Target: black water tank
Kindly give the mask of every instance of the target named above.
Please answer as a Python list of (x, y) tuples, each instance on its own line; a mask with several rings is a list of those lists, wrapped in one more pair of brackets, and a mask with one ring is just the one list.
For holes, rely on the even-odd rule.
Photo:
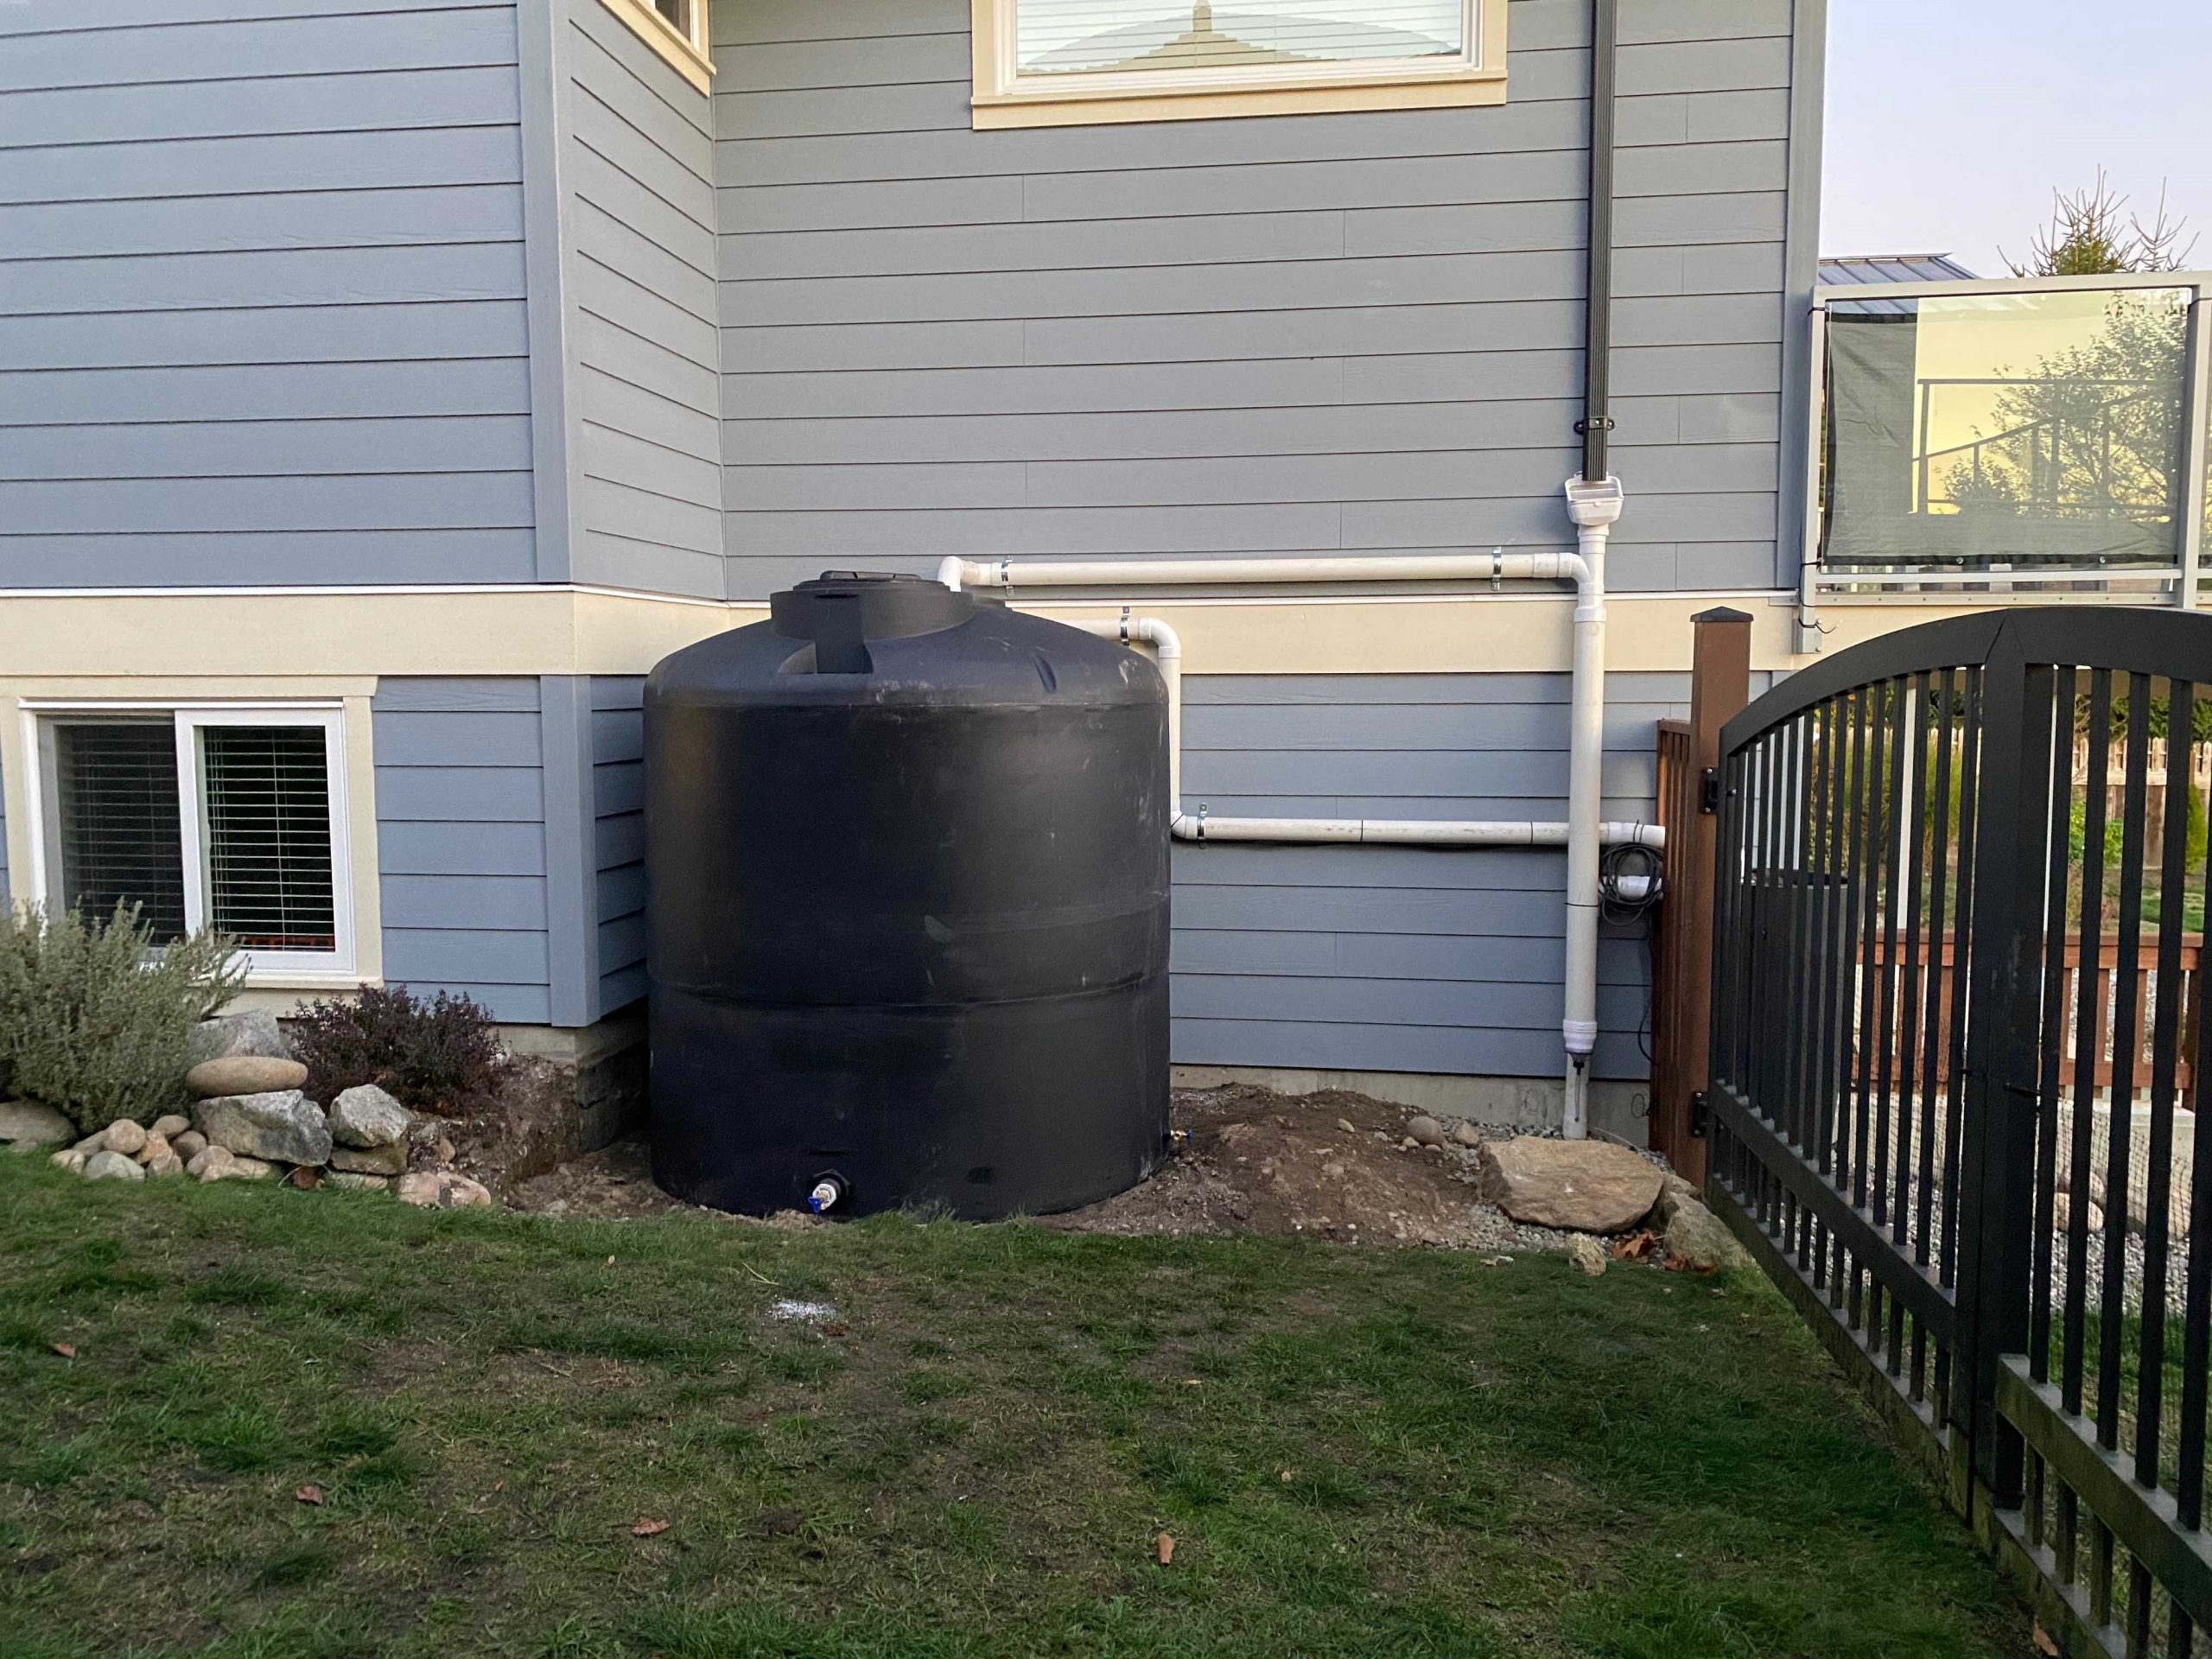
[(938, 1203), (975, 1219), (1068, 1208), (1122, 1191), (1150, 1173), (1166, 1139), (1169, 877), (1165, 686), (1147, 660), (1111, 642), (913, 577), (831, 572), (772, 599), (772, 619), (676, 652), (653, 670), (645, 694), (653, 1173), (666, 1190), (711, 1207), (755, 1213), (803, 1206), (819, 1182), (834, 1182), (838, 1214)]

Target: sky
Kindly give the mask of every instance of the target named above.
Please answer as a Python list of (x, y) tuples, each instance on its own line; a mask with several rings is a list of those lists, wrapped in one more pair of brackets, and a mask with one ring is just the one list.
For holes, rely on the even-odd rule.
[(2051, 190), (2093, 185), (2100, 166), (2148, 219), (2164, 181), (2171, 207), (2201, 233), (2190, 266), (2212, 269), (2212, 3), (2205, 0), (1831, 0), (1821, 252), (1827, 256), (1949, 251), (1980, 276), (2006, 275), (1999, 250), (2023, 259), (2032, 234), (2050, 221)]

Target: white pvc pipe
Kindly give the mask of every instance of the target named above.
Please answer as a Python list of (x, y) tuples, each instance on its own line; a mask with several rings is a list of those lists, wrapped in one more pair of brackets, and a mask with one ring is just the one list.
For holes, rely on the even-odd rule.
[[(1212, 816), (1202, 806), (1194, 813), (1185, 809), (1181, 788), (1182, 728), (1181, 642), (1173, 627), (1160, 619), (1134, 615), (1126, 608), (1119, 620), (1083, 621), (1073, 625), (1087, 632), (1128, 645), (1153, 646), (1165, 684), (1167, 707), (1170, 812), (1171, 830), (1176, 838), (1193, 842), (1252, 842), (1313, 844), (1346, 843), (1478, 847), (1566, 847), (1572, 833), (1568, 823), (1526, 820), (1452, 820)], [(1609, 821), (1598, 823), (1598, 841), (1605, 845), (1636, 843), (1657, 850), (1664, 848), (1664, 828), (1644, 822)]]
[(1446, 581), (1573, 581), (1576, 585), (1567, 822), (1564, 825), (1529, 822), (1224, 817), (1185, 811), (1180, 791), (1180, 641), (1165, 622), (1124, 614), (1118, 621), (1089, 625), (1090, 631), (1155, 647), (1169, 699), (1171, 833), (1182, 840), (1478, 846), (1565, 845), (1568, 853), (1563, 1036), (1567, 1058), (1563, 1131), (1571, 1139), (1587, 1135), (1587, 1065), (1595, 1043), (1599, 848), (1607, 840), (1662, 845), (1656, 826), (1601, 823), (1605, 606), (1604, 578), (1607, 538), (1624, 500), (1617, 478), (1594, 483), (1571, 480), (1566, 488), (1570, 517), (1577, 526), (1579, 550), (1357, 557), (1117, 559), (1083, 561), (943, 560), (938, 577), (948, 588), (1088, 587)]
[(1363, 557), (1311, 556), (1221, 559), (1175, 557), (1084, 561), (971, 561), (950, 556), (940, 563), (938, 579), (956, 592), (969, 588), (1231, 585), (1277, 582), (1336, 583), (1421, 581), (1574, 581), (1580, 588), (1586, 585), (1590, 573), (1583, 556), (1561, 550), (1513, 551), (1496, 549), (1485, 553)]
[(1583, 1139), (1587, 1134), (1588, 1070), (1597, 1036), (1598, 930), (1600, 918), (1599, 816), (1601, 807), (1605, 658), (1605, 559), (1610, 531), (1623, 510), (1624, 494), (1617, 478), (1599, 481), (1568, 480), (1565, 492), (1587, 575), (1577, 588), (1571, 695), (1566, 936), (1562, 1036), (1567, 1056), (1562, 1132), (1567, 1139)]

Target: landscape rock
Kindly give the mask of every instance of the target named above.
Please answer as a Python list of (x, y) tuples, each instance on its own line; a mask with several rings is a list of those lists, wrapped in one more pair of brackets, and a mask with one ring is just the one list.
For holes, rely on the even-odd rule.
[(187, 1089), (197, 1098), (250, 1095), (302, 1089), (308, 1078), (308, 1068), (296, 1060), (256, 1054), (233, 1054), (204, 1061), (190, 1068), (185, 1077)]
[(146, 1144), (147, 1130), (143, 1126), (130, 1119), (122, 1118), (112, 1122), (105, 1130), (105, 1149), (134, 1157)]
[(103, 1129), (86, 1135), (78, 1141), (71, 1149), (85, 1154), (88, 1157), (92, 1154), (106, 1148), (106, 1131)]
[(165, 1136), (158, 1133), (149, 1132), (136, 1157), (140, 1165), (150, 1166), (156, 1160), (173, 1155), (173, 1147)]
[(145, 1172), (130, 1156), (118, 1151), (105, 1150), (91, 1154), (81, 1173), (87, 1180), (119, 1179), (132, 1181), (143, 1180)]
[(184, 1169), (183, 1160), (172, 1150), (146, 1162), (143, 1168), (149, 1177), (167, 1177), (181, 1175)]
[(1675, 1205), (1683, 1198), (1702, 1205), (1699, 1190), (1682, 1177), (1669, 1170), (1662, 1173), (1661, 1190), (1645, 1224), (1655, 1230), (1662, 1230), (1672, 1217)]
[[(2065, 1192), (2055, 1193), (2054, 1228), (2063, 1232), (2069, 1228), (2071, 1221), (2072, 1199), (2070, 1194)], [(2102, 1205), (2092, 1199), (2087, 1202), (2087, 1229), (2090, 1234), (2101, 1234), (2106, 1225), (2106, 1217)]]
[(1427, 1115), (1418, 1115), (1409, 1120), (1405, 1126), (1407, 1136), (1422, 1146), (1440, 1147), (1445, 1143), (1446, 1132), (1440, 1120)]
[(197, 1131), (188, 1128), (168, 1136), (172, 1149), (181, 1158), (188, 1161), (208, 1146), (206, 1137)]
[(188, 1058), (193, 1065), (230, 1056), (243, 1055), (296, 1060), (296, 1055), (273, 1014), (254, 1011), (229, 1014), (199, 1022), (192, 1033)]
[(380, 1086), (363, 1084), (340, 1092), (327, 1108), (328, 1126), (334, 1141), (342, 1146), (355, 1148), (385, 1147), (404, 1143), (413, 1122), (413, 1115)]
[(1562, 1141), (1522, 1135), (1502, 1142), (1485, 1142), (1481, 1152), (1483, 1192), (1515, 1221), (1589, 1233), (1616, 1233), (1634, 1226), (1650, 1211), (1662, 1190), (1662, 1173), (1628, 1147), (1601, 1141)]
[[(250, 1157), (226, 1155), (222, 1161), (211, 1161), (198, 1178), (204, 1183), (231, 1179), (262, 1180), (269, 1178), (275, 1173), (270, 1163)], [(223, 1149), (211, 1147), (211, 1152)]]
[(1479, 1147), (1483, 1142), (1482, 1135), (1473, 1124), (1462, 1121), (1455, 1126), (1451, 1134), (1451, 1139), (1455, 1145), (1470, 1149)]
[(73, 1148), (70, 1148), (51, 1154), (50, 1161), (56, 1166), (74, 1173), (82, 1173), (91, 1154)]
[(49, 1106), (29, 1101), (0, 1101), (0, 1141), (12, 1143), (18, 1150), (26, 1151), (71, 1142), (76, 1138), (76, 1128), (67, 1116)]
[(401, 1177), (397, 1186), (400, 1201), (421, 1207), (454, 1208), (463, 1207), (490, 1207), (493, 1202), (488, 1190), (471, 1179), (451, 1171), (420, 1171)]
[(186, 1159), (185, 1170), (187, 1175), (195, 1179), (202, 1178), (207, 1169), (216, 1162), (227, 1163), (234, 1160), (234, 1156), (227, 1148), (207, 1143), (203, 1141), (202, 1146)]
[(1569, 1242), (1567, 1253), (1572, 1265), (1588, 1277), (1600, 1276), (1606, 1269), (1609, 1259), (1605, 1247), (1594, 1236), (1588, 1234), (1579, 1234)]
[(328, 1165), (334, 1171), (359, 1174), (396, 1176), (405, 1173), (408, 1163), (408, 1148), (403, 1141), (372, 1147), (334, 1146)]
[(1694, 1270), (1705, 1271), (1737, 1268), (1750, 1265), (1750, 1257), (1727, 1226), (1700, 1201), (1690, 1196), (1675, 1196), (1661, 1239), (1668, 1259)]
[(329, 1184), (342, 1190), (362, 1191), (388, 1191), (392, 1184), (391, 1179), (385, 1176), (344, 1171), (334, 1171), (327, 1178)]
[(194, 1127), (212, 1142), (241, 1156), (319, 1166), (329, 1160), (333, 1142), (321, 1109), (296, 1090), (207, 1098), (194, 1103)]

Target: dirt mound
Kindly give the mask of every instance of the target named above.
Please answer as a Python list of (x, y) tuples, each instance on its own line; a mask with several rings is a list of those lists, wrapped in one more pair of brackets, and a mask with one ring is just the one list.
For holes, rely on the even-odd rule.
[(1564, 1249), (1566, 1234), (1512, 1224), (1477, 1193), (1478, 1154), (1469, 1146), (1407, 1147), (1405, 1128), (1414, 1114), (1403, 1108), (1340, 1090), (1291, 1098), (1242, 1084), (1216, 1090), (1178, 1092), (1174, 1116), (1187, 1139), (1154, 1178), (1129, 1192), (1067, 1215), (1045, 1218), (1045, 1224), (1072, 1230), (1128, 1235), (1224, 1233), (1318, 1236), (1339, 1242), (1490, 1249)]

